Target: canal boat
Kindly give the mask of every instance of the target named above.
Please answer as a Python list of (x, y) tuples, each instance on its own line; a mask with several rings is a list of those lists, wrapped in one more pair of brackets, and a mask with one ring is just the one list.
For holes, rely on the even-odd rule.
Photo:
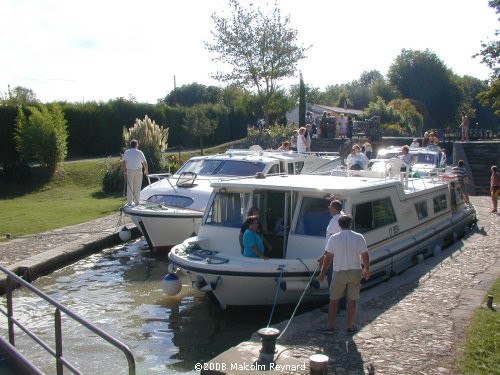
[[(430, 145), (427, 147), (410, 147), (409, 152), (411, 163), (411, 171), (413, 176), (420, 177), (431, 176), (429, 175), (437, 176), (437, 175), (447, 171), (447, 158), (445, 150), (435, 145)], [(401, 147), (389, 146), (378, 151), (376, 159), (373, 159), (369, 162), (374, 163), (378, 160), (386, 160), (397, 157), (402, 154)]]
[[(249, 150), (229, 150), (222, 154), (194, 157), (190, 159), (173, 175), (167, 175), (157, 174), (148, 176), (150, 184), (143, 189), (140, 196), (141, 203), (137, 205), (124, 205), (123, 210), (141, 231), (146, 239), (150, 248), (156, 251), (169, 251), (171, 247), (196, 234), (212, 191), (211, 182), (224, 179), (240, 178), (248, 176), (262, 175), (310, 173), (316, 171), (333, 168), (341, 162), (337, 154), (327, 153), (319, 156), (314, 154), (303, 154), (295, 152), (273, 151), (264, 151), (256, 146)], [(151, 178), (158, 178), (154, 183)]]
[[(475, 208), (465, 203), (453, 175), (445, 175), (433, 178), (409, 178), (407, 173), (400, 173), (401, 160), (389, 159), (383, 171), (357, 171), (355, 176), (290, 175), (212, 182), (213, 191), (197, 236), (188, 239), (173, 248), (169, 254), (172, 272), (180, 271), (186, 273), (194, 287), (211, 294), (223, 308), (233, 305), (264, 305), (296, 303), (305, 289), (304, 301), (324, 300), (328, 298), (328, 285), (317, 282), (318, 258), (324, 253), (326, 230), (330, 217), (327, 207), (332, 196), (343, 202), (343, 211), (353, 216), (353, 230), (364, 235), (369, 249), (371, 278), (363, 287), (379, 282), (410, 267), (418, 261), (434, 253), (469, 230), (476, 217)], [(265, 239), (273, 246), (268, 260), (241, 256), (238, 237), (245, 214), (250, 206), (258, 206), (261, 214), (259, 218)]]

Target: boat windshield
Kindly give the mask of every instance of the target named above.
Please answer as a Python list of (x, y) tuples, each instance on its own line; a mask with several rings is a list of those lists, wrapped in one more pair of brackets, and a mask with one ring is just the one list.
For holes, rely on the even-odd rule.
[(423, 153), (411, 153), (410, 151), (412, 163), (415, 164), (425, 164), (436, 165), (436, 156), (435, 154)]
[(402, 153), (399, 151), (393, 150), (387, 151), (389, 150), (381, 150), (377, 155), (377, 159), (389, 159), (396, 158)]
[(195, 173), (199, 176), (207, 176), (211, 175), (224, 176), (252, 176), (259, 172), (263, 171), (265, 167), (265, 163), (259, 162), (253, 162), (242, 160), (224, 160), (202, 159), (200, 160), (190, 160), (183, 165), (176, 174), (179, 174), (187, 172), (191, 172)]

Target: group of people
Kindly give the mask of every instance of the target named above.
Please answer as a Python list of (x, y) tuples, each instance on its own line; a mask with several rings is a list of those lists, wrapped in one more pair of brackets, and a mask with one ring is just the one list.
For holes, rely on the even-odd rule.
[[(313, 133), (313, 129), (311, 124), (306, 124), (306, 126), (293, 131), (289, 144), (289, 150), (298, 152), (302, 153), (311, 152), (311, 140)], [(285, 150), (285, 142), (283, 142), (282, 146), (280, 146), (279, 150)]]
[(322, 117), (316, 120), (319, 122), (319, 136), (322, 138), (347, 138), (352, 139), (354, 126), (353, 119), (350, 115), (346, 117), (344, 114), (337, 115), (337, 114), (324, 111)]
[(346, 163), (348, 169), (353, 170), (365, 170), (368, 166), (369, 161), (372, 155), (372, 147), (370, 143), (367, 142), (361, 146), (358, 144), (354, 144), (352, 147), (351, 153), (347, 156)]

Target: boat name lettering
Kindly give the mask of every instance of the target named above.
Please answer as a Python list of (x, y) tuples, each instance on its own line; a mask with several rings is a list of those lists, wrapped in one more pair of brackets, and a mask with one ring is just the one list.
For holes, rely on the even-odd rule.
[(396, 225), (390, 226), (389, 229), (389, 236), (391, 237), (395, 236), (399, 234), (399, 226), (397, 223)]

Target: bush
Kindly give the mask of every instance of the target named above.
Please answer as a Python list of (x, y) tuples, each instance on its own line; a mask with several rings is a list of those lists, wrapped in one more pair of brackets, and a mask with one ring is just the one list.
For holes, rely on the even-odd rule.
[(381, 125), (383, 132), (384, 136), (402, 136), (406, 135), (404, 131), (401, 128), (399, 124), (384, 124), (382, 125)]
[(145, 155), (148, 165), (148, 169), (150, 173), (157, 173), (162, 171), (165, 165), (163, 152), (167, 147), (169, 128), (164, 128), (156, 123), (146, 116), (143, 120), (136, 119), (134, 126), (128, 129), (124, 128), (123, 133), (123, 137), (125, 144), (129, 144), (132, 139), (136, 139), (139, 144), (139, 148)]
[(31, 107), (27, 107), (28, 117), (20, 107), (16, 121), (16, 132), (15, 137), (18, 149), (23, 160), (28, 162), (31, 161), (39, 162), (43, 166), (55, 171), (57, 164), (65, 159), (67, 152), (67, 136), (68, 138), (67, 123), (61, 108), (57, 105), (49, 105), (51, 106)]
[(123, 172), (121, 166), (122, 165), (121, 161), (112, 161), (109, 157), (105, 163), (104, 175), (102, 183), (102, 190), (105, 192), (116, 192), (120, 191), (124, 189), (124, 181)]
[(265, 149), (277, 149), (281, 145), (283, 141), (290, 140), (293, 130), (297, 128), (279, 126), (281, 125), (272, 125), (267, 128), (261, 131), (257, 129), (252, 127), (248, 129), (248, 134), (246, 139), (242, 143), (242, 148), (248, 148), (253, 145), (258, 145)]

